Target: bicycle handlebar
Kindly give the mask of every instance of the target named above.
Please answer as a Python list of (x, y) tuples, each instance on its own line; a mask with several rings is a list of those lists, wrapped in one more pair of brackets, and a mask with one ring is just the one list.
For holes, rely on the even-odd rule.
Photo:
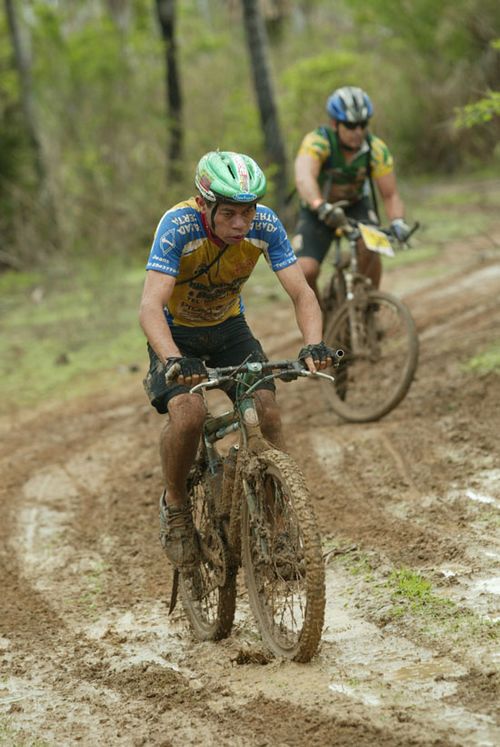
[[(310, 376), (327, 378), (333, 381), (333, 377), (318, 371), (314, 373), (309, 371), (301, 360), (283, 360), (279, 361), (264, 361), (260, 362), (252, 361), (244, 362), (238, 365), (218, 368), (207, 368), (207, 378), (190, 389), (191, 394), (199, 389), (215, 387), (234, 378), (234, 374), (251, 373), (257, 374), (268, 372), (272, 378), (281, 378), (287, 381), (287, 374), (290, 379)], [(164, 376), (167, 383), (174, 382), (182, 369), (178, 363), (174, 363)], [(344, 355), (344, 350), (336, 349), (334, 363), (339, 363)]]
[[(360, 234), (358, 227), (361, 221), (345, 216), (345, 222), (337, 227), (337, 232), (344, 235), (348, 238), (356, 240)], [(408, 235), (404, 241), (399, 241), (390, 227), (383, 227), (376, 225), (372, 225), (375, 229), (387, 236), (392, 244), (407, 245), (410, 238), (416, 232), (420, 226), (420, 221), (416, 221), (412, 226)], [(355, 235), (352, 235), (354, 231)]]
[(411, 227), (410, 231), (404, 242), (400, 242), (394, 234), (391, 228), (383, 228), (379, 226), (374, 226), (378, 230), (388, 236), (388, 238), (396, 242), (402, 243), (406, 243), (415, 232), (420, 226), (420, 221), (416, 221)]

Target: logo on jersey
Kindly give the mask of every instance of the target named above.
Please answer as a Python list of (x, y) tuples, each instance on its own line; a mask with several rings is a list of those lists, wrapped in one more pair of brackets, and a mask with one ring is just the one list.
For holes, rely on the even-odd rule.
[(177, 229), (173, 228), (166, 231), (160, 238), (159, 243), (163, 256), (167, 256), (175, 247), (175, 242), (176, 230)]

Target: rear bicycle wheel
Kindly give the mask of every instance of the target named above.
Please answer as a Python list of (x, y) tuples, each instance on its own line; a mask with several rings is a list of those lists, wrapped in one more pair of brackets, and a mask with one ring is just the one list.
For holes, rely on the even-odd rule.
[(250, 603), (264, 642), (274, 655), (299, 662), (308, 662), (316, 652), (320, 641), (324, 619), (325, 595), (325, 575), (320, 538), (305, 481), (297, 466), (289, 456), (277, 450), (269, 449), (252, 458), (245, 482), (245, 495), (243, 499), (241, 521), (242, 557)]
[(200, 545), (200, 562), (194, 570), (188, 573), (181, 573), (179, 579), (179, 588), (182, 604), (195, 636), (200, 640), (217, 640), (227, 637), (231, 630), (234, 618), (236, 601), (236, 580), (237, 570), (230, 561), (224, 534), (216, 515), (213, 493), (214, 486), (213, 479), (209, 482), (206, 468), (199, 462), (190, 481), (189, 493), (193, 514), (193, 521), (198, 534)]
[(343, 304), (325, 329), (325, 343), (341, 346), (345, 352), (341, 366), (332, 372), (335, 378), (334, 384), (322, 378), (321, 387), (326, 399), (334, 411), (345, 420), (353, 422), (365, 422), (378, 420), (396, 407), (410, 389), (418, 363), (418, 336), (414, 321), (407, 307), (397, 298), (383, 291), (369, 290), (350, 307), (348, 303)]

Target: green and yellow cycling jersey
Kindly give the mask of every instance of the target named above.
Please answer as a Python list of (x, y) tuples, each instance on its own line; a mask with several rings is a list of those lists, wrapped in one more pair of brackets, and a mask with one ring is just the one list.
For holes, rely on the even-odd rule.
[(345, 200), (354, 203), (360, 200), (366, 192), (366, 180), (370, 176), (375, 179), (388, 174), (392, 173), (394, 167), (392, 155), (383, 140), (372, 134), (368, 134), (360, 149), (348, 164), (345, 159), (340, 147), (337, 134), (333, 129), (327, 126), (322, 126), (307, 134), (304, 138), (299, 149), (299, 155), (306, 154), (318, 160), (322, 166), (319, 176), (319, 182), (324, 198), (330, 202)]

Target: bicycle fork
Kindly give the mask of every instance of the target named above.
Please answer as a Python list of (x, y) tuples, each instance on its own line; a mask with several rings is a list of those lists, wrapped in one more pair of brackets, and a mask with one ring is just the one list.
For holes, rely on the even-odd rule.
[(354, 276), (352, 272), (345, 273), (346, 285), (346, 299), (348, 315), (350, 342), (351, 352), (356, 355), (360, 349), (360, 332), (358, 324), (359, 311), (357, 307), (357, 304), (354, 280)]

